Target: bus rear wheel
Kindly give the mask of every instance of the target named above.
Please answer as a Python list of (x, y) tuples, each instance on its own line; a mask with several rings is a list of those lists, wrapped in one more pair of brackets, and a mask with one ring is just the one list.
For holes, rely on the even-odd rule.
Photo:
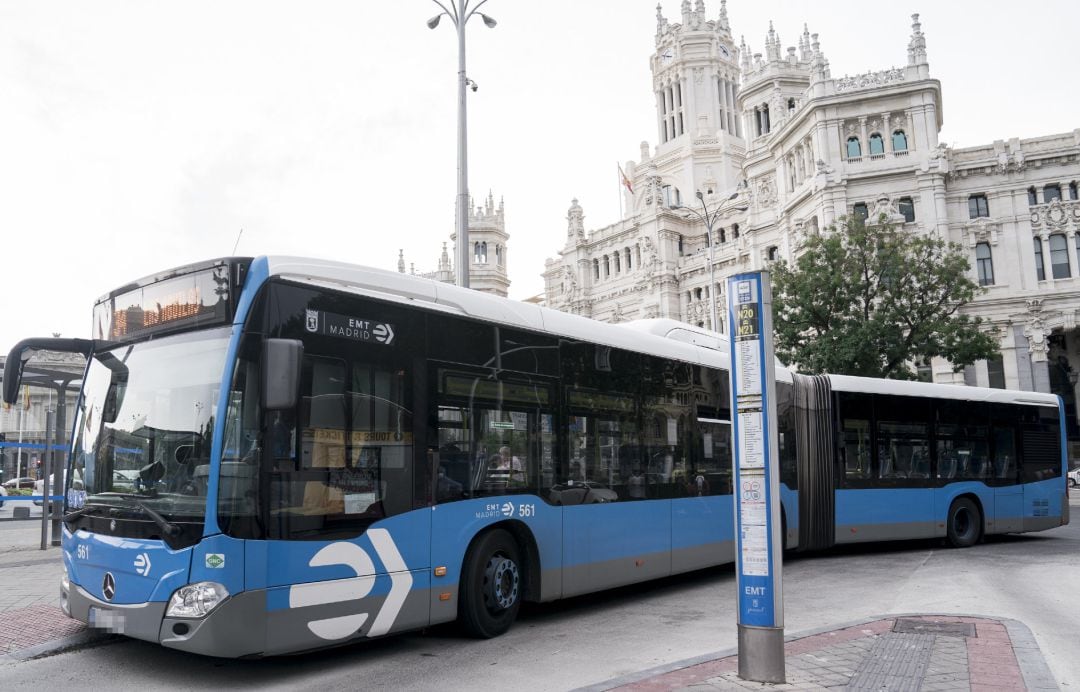
[(966, 548), (975, 545), (981, 537), (982, 531), (982, 515), (977, 505), (970, 498), (959, 498), (952, 503), (950, 508), (947, 523), (947, 538), (952, 546), (958, 548)]
[(481, 638), (490, 638), (501, 635), (510, 628), (519, 611), (523, 589), (520, 551), (516, 542), (509, 533), (503, 530), (494, 530), (482, 536), (469, 550), (459, 586), (459, 620), (464, 630), (470, 635)]

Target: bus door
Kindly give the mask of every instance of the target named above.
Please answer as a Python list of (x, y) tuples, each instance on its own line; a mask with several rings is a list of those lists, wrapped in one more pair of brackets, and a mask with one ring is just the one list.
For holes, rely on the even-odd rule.
[(1023, 530), (1023, 487), (1019, 481), (1020, 466), (1017, 451), (1015, 412), (1000, 405), (993, 406), (991, 437), (993, 463), (994, 507), (992, 516), (987, 518), (987, 533), (1017, 532)]
[(666, 416), (662, 423), (646, 423), (661, 440), (642, 446), (634, 392), (580, 386), (566, 388), (567, 420), (565, 467), (559, 469), (549, 498), (563, 509), (563, 597), (668, 575), (670, 567), (672, 509), (670, 499), (674, 461), (678, 455), (673, 423), (670, 435)]
[[(425, 434), (425, 371), (408, 346), (422, 337), (414, 320), (385, 306), (361, 303), (340, 308), (356, 314), (352, 322), (370, 321), (392, 326), (396, 338), (369, 342), (341, 336), (341, 329), (319, 331), (319, 325), (349, 322), (342, 316), (308, 309), (308, 318), (286, 322), (284, 335), (304, 338), (298, 402), (294, 408), (264, 412), (263, 466), (258, 491), (266, 508), (261, 526), (265, 541), (249, 541), (249, 564), (266, 566), (259, 575), (249, 571), (251, 585), (267, 589), (266, 653), (301, 650), (428, 625), (430, 613), (430, 471), (418, 442)], [(258, 335), (251, 335), (253, 355), (258, 358)]]
[(1062, 458), (1061, 422), (1058, 408), (1047, 406), (1033, 407), (1027, 406), (1024, 411), (1020, 429), (1021, 459), (1021, 480), (1023, 484), (1024, 504), (1023, 530), (1028, 531), (1040, 530), (1061, 525), (1065, 495), (1064, 462)]
[(734, 526), (731, 423), (727, 420), (699, 416), (697, 420), (696, 453), (692, 455), (693, 467), (687, 475), (684, 492), (688, 499), (674, 501), (672, 511), (672, 571), (677, 573), (734, 561)]

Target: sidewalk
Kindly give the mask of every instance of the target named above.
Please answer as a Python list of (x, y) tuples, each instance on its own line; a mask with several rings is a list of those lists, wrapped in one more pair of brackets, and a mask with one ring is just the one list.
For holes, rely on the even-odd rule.
[(29, 520), (0, 522), (0, 663), (28, 659), (105, 639), (110, 635), (88, 629), (85, 625), (67, 617), (60, 609), (60, 588), (61, 566), (60, 547), (50, 547), (40, 551), (41, 527), (40, 518)]
[(737, 651), (731, 650), (666, 666), (585, 688), (590, 691), (617, 690), (652, 692), (672, 690), (819, 690), (830, 689), (927, 692), (961, 690), (1059, 690), (1029, 629), (1018, 621), (998, 618), (924, 615), (887, 616), (834, 629), (788, 637), (785, 646), (787, 684), (775, 685), (750, 682), (737, 677)]

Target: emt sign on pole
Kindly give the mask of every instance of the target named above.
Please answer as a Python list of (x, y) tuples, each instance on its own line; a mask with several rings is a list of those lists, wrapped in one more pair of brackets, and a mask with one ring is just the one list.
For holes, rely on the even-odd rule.
[(782, 547), (776, 419), (774, 357), (771, 312), (771, 286), (768, 271), (735, 274), (727, 282), (731, 367), (731, 391), (734, 447), (736, 552), (738, 599), (738, 673), (741, 678), (758, 682), (785, 683), (781, 563)]

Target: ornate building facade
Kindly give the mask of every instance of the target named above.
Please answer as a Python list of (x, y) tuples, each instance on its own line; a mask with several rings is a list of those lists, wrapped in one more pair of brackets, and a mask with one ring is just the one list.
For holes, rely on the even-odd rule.
[[(468, 240), (472, 248), (469, 275), (469, 285), (472, 289), (507, 297), (510, 284), (508, 269), (508, 255), (507, 244), (510, 237), (505, 228), (504, 204), (502, 199), (495, 207), (493, 196), (490, 192), (483, 206), (470, 206)], [(446, 283), (455, 283), (455, 271), (450, 259), (452, 250), (448, 250), (446, 242), (443, 246), (436, 270), (429, 272), (417, 272), (411, 264), (408, 273)], [(403, 251), (399, 251), (398, 268), (399, 273), (407, 273)], [(456, 243), (456, 232), (450, 235), (450, 244)]]
[[(1030, 139), (1003, 139), (983, 146), (952, 149), (938, 141), (943, 119), (941, 83), (931, 76), (925, 35), (915, 14), (904, 66), (834, 78), (819, 38), (805, 27), (795, 46), (785, 48), (771, 25), (766, 35), (764, 53), (734, 42), (724, 0), (715, 19), (707, 17), (703, 0), (681, 2), (681, 23), (669, 22), (658, 5), (655, 49), (650, 59), (656, 103), (657, 145), (641, 142), (639, 160), (624, 163), (624, 217), (609, 226), (586, 231), (583, 208), (575, 199), (568, 210), (566, 240), (557, 257), (545, 261), (545, 302), (551, 307), (609, 322), (666, 316), (711, 328), (709, 292), (716, 291), (719, 331), (725, 325), (723, 279), (736, 272), (765, 268), (772, 259), (793, 260), (807, 234), (822, 232), (844, 215), (876, 218), (881, 211), (914, 233), (934, 234), (961, 244), (970, 257), (971, 277), (987, 289), (967, 310), (999, 328), (1001, 357), (954, 374), (948, 362), (929, 363), (922, 374), (935, 381), (1061, 393), (1076, 421), (1076, 375), (1080, 370), (1080, 337), (1075, 329), (1080, 302), (1080, 130)], [(687, 209), (716, 213), (711, 269), (708, 235), (702, 218)]]

